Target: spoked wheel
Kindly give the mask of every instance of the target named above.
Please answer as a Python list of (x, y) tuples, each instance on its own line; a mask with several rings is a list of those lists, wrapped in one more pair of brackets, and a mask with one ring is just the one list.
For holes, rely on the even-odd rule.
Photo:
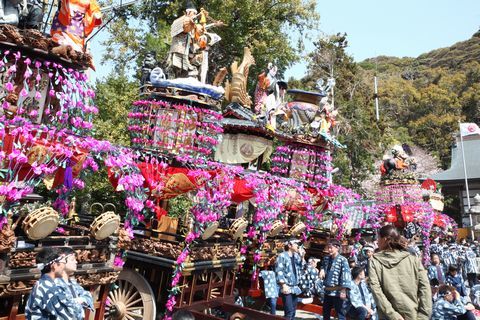
[(139, 320), (143, 319), (148, 320), (154, 320), (156, 313), (154, 294), (148, 282), (138, 273), (133, 270), (125, 269), (120, 273), (116, 283), (118, 287), (114, 290), (110, 291), (109, 296), (110, 304), (106, 306), (105, 319), (110, 320)]

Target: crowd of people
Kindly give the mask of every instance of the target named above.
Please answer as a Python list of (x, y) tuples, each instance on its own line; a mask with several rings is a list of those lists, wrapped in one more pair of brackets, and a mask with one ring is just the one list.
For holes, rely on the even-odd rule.
[[(348, 258), (341, 254), (342, 243), (334, 239), (329, 240), (326, 247), (326, 255), (322, 260), (312, 257), (305, 261), (305, 251), (298, 239), (290, 239), (285, 244), (285, 250), (276, 257), (269, 270), (262, 270), (259, 275), (263, 280), (264, 293), (271, 314), (276, 314), (276, 305), (278, 297), (282, 299), (285, 319), (295, 319), (297, 305), (299, 301), (305, 304), (321, 302), (323, 310), (323, 320), (330, 320), (333, 308), (338, 319), (406, 320), (411, 319), (426, 320), (475, 319), (476, 307), (480, 307), (480, 287), (476, 259), (479, 248), (477, 244), (469, 244), (464, 240), (459, 243), (448, 243), (444, 241), (434, 241), (430, 249), (431, 257), (429, 265), (425, 267), (417, 254), (418, 250), (412, 250), (412, 244), (405, 239), (394, 226), (388, 225), (381, 228), (378, 233), (378, 239), (373, 243), (362, 242), (362, 246)], [(34, 287), (27, 301), (25, 313), (28, 320), (59, 319), (84, 319), (86, 309), (93, 309), (93, 302), (91, 293), (82, 288), (74, 279), (73, 275), (77, 268), (77, 262), (74, 250), (68, 247), (48, 247), (37, 253), (37, 265), (41, 272), (41, 277)]]
[(475, 308), (480, 306), (480, 290), (476, 260), (478, 244), (469, 244), (464, 240), (458, 243), (435, 240), (431, 247), (431, 262), (426, 267), (422, 263), (419, 250), (410, 242), (391, 224), (379, 229), (377, 241), (370, 243), (362, 241), (362, 246), (348, 258), (341, 254), (342, 244), (337, 240), (329, 240), (326, 247), (326, 255), (322, 260), (312, 257), (305, 259), (305, 252), (299, 240), (291, 239), (285, 243), (285, 250), (276, 257), (276, 261), (268, 269), (260, 272), (267, 304), (272, 314), (276, 314), (276, 304), (278, 297), (282, 299), (285, 319), (295, 319), (297, 303), (321, 303), (323, 310), (323, 320), (329, 320), (333, 308), (338, 319), (390, 319), (394, 320), (423, 319), (443, 320), (458, 319), (475, 320)]

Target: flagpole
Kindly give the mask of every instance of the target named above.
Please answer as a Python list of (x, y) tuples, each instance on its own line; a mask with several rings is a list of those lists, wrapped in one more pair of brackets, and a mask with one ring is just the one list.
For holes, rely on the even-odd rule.
[(472, 241), (474, 241), (475, 240), (473, 226), (473, 221), (471, 211), (471, 206), (470, 199), (468, 182), (465, 155), (464, 149), (463, 136), (462, 134), (460, 121), (459, 120), (460, 138), (461, 142), (462, 154), (464, 173), (466, 190), (468, 211), (470, 224)]

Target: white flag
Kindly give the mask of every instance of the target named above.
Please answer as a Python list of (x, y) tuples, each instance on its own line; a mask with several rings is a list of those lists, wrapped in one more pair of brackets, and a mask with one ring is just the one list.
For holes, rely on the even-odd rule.
[(480, 129), (478, 125), (474, 123), (460, 123), (460, 133), (462, 137), (465, 136), (479, 134), (480, 136)]

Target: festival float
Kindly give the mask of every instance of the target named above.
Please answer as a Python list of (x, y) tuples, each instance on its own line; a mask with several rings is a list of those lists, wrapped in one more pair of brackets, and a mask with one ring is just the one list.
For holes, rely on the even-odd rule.
[(405, 237), (410, 241), (411, 245), (418, 245), (423, 251), (423, 261), (425, 265), (429, 263), (431, 240), (435, 238), (447, 239), (454, 237), (456, 226), (455, 222), (447, 215), (443, 213), (443, 197), (435, 182), (429, 178), (420, 185), (415, 174), (416, 163), (407, 145), (395, 145), (391, 150), (390, 154), (385, 156), (380, 168), (381, 174), (380, 187), (376, 197), (374, 219), (377, 225), (393, 224), (402, 230)]
[[(224, 27), (220, 21), (213, 20), (204, 9), (198, 11), (190, 7), (171, 26), (172, 43), (165, 71), (156, 66), (155, 53), (148, 54), (142, 66), (141, 99), (133, 103), (129, 119), (132, 147), (139, 153), (135, 163), (143, 177), (149, 198), (145, 203), (155, 214), (143, 227), (134, 227), (135, 236), (127, 253), (123, 273), (130, 272), (130, 280), (123, 286), (151, 294), (152, 299), (146, 303), (151, 311), (155, 308), (167, 318), (177, 309), (188, 308), (199, 319), (221, 317), (239, 311), (251, 317), (276, 318), (255, 310), (234, 305), (234, 289), (250, 289), (257, 281), (258, 269), (267, 258), (282, 250), (285, 238), (294, 236), (307, 238), (310, 231), (319, 226), (326, 203), (315, 196), (325, 195), (330, 185), (330, 149), (341, 145), (328, 133), (335, 114), (321, 99), (326, 94), (290, 91), (298, 101), (294, 104), (285, 102), (286, 83), (275, 78), (275, 67), (271, 64), (260, 76), (254, 100), (249, 96), (247, 85), (249, 69), (256, 62), (249, 48), (245, 48), (242, 61), (231, 63), (230, 73), (226, 67), (219, 69), (211, 84), (207, 84), (209, 49), (221, 39), (208, 28)], [(190, 207), (175, 217), (173, 203), (180, 197), (186, 198)], [(274, 151), (271, 173), (261, 170)], [(273, 139), (280, 140), (283, 148), (273, 149)], [(122, 301), (110, 299), (109, 303), (114, 310)], [(119, 179), (112, 174), (111, 181), (116, 189)]]
[(444, 197), (442, 193), (442, 189), (440, 184), (431, 179), (427, 179), (421, 183), (423, 194), (422, 193), (424, 200), (429, 202), (432, 207), (434, 211), (434, 219), (430, 237), (432, 239), (444, 239), (449, 240), (457, 238), (458, 231), (457, 229), (457, 225), (453, 218), (444, 213)]
[[(189, 7), (171, 26), (172, 42), (165, 71), (159, 68), (153, 51), (147, 55), (143, 64), (139, 100), (133, 102), (128, 122), (132, 148), (125, 148), (91, 138), (92, 118), (98, 110), (93, 104), (94, 92), (87, 85), (86, 70), (94, 64), (85, 47), (86, 36), (102, 21), (96, 1), (89, 1), (82, 21), (68, 15), (70, 1), (63, 0), (61, 9), (55, 16), (50, 38), (36, 30), (24, 30), (12, 25), (0, 26), (2, 97), (0, 196), (2, 210), (0, 248), (0, 298), (4, 306), (0, 318), (9, 319), (24, 311), (24, 298), (39, 275), (34, 262), (35, 254), (44, 245), (70, 245), (78, 252), (79, 267), (76, 276), (80, 284), (91, 288), (96, 301), (94, 319), (154, 319), (162, 315), (167, 320), (176, 309), (190, 309), (198, 319), (222, 319), (235, 312), (264, 319), (279, 318), (234, 304), (235, 289), (258, 292), (258, 272), (268, 260), (282, 250), (285, 238), (298, 237), (309, 242), (309, 254), (320, 256), (327, 236), (342, 238), (351, 234), (350, 209), (359, 196), (331, 182), (331, 153), (335, 147), (343, 147), (332, 135), (336, 112), (330, 102), (333, 79), (316, 91), (287, 90), (287, 84), (276, 78), (276, 67), (271, 63), (259, 77), (254, 100), (249, 96), (247, 85), (249, 69), (256, 62), (249, 49), (245, 47), (242, 61), (218, 70), (211, 84), (207, 84), (210, 48), (222, 40), (212, 29), (226, 26), (210, 17), (206, 10)], [(88, 214), (77, 214), (73, 191), (84, 187), (84, 177), (100, 167), (107, 166), (109, 179), (116, 191), (124, 194), (127, 211), (119, 214), (114, 205), (94, 203)], [(58, 195), (51, 203), (24, 204), (31, 193), (41, 184)], [(79, 24), (85, 29), (81, 32), (72, 27)]]
[[(87, 317), (98, 319), (114, 316), (106, 303), (112, 284), (120, 278), (122, 249), (131, 240), (127, 229), (143, 209), (127, 204), (128, 212), (120, 214), (113, 205), (96, 204), (88, 215), (81, 216), (76, 213), (76, 204), (72, 194), (74, 190), (84, 188), (86, 175), (98, 170), (98, 165), (109, 165), (121, 177), (133, 177), (138, 169), (132, 166), (134, 155), (128, 150), (91, 138), (92, 118), (98, 111), (93, 101), (95, 93), (87, 84), (87, 69), (93, 67), (92, 58), (85, 47), (85, 39), (101, 21), (101, 14), (95, 0), (78, 3), (75, 8), (86, 11), (81, 17), (73, 16), (69, 6), (72, 2), (63, 0), (59, 11), (54, 16), (51, 37), (39, 31), (42, 20), (42, 12), (35, 6), (21, 7), (8, 0), (2, 10), (2, 24), (0, 28), (0, 68), (1, 80), (0, 99), (2, 106), (0, 110), (0, 284), (0, 319), (20, 319), (25, 309), (26, 297), (41, 274), (35, 263), (36, 252), (47, 246), (70, 246), (77, 252), (78, 268), (75, 274), (78, 283), (90, 290), (94, 298), (95, 311), (87, 311)], [(47, 202), (33, 193), (39, 186), (56, 194), (56, 199)], [(143, 190), (131, 185), (125, 192), (127, 199), (141, 199)], [(138, 307), (133, 303), (126, 311), (138, 314)]]

